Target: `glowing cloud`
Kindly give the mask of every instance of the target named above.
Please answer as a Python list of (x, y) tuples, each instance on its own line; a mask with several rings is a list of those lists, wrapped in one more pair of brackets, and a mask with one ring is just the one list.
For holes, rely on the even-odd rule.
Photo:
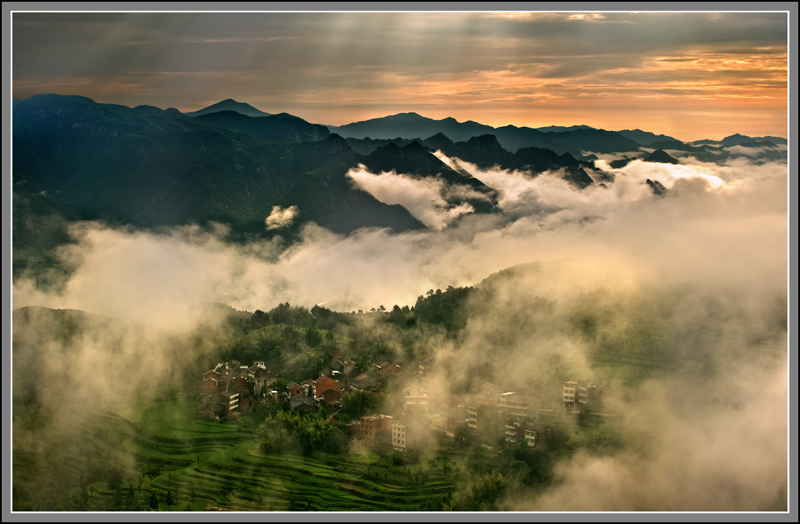
[(443, 195), (449, 191), (457, 196), (464, 196), (463, 192), (459, 195), (456, 189), (447, 189), (444, 181), (434, 178), (421, 179), (392, 172), (376, 175), (367, 171), (365, 166), (361, 165), (352, 169), (345, 175), (352, 179), (359, 188), (369, 193), (381, 202), (392, 205), (398, 204), (404, 207), (413, 215), (431, 229), (441, 230), (461, 215), (475, 211), (470, 204), (464, 203), (451, 207)]
[(698, 179), (707, 183), (710, 188), (716, 189), (725, 186), (724, 180), (718, 176), (716, 172), (710, 168), (690, 165), (645, 162), (640, 160), (635, 160), (619, 170), (626, 175), (643, 181), (647, 179), (652, 179), (657, 180), (669, 188), (673, 187), (677, 181), (686, 180)]
[(272, 211), (265, 221), (268, 230), (272, 230), (288, 226), (293, 222), (299, 211), (298, 207), (294, 205), (282, 210), (280, 206), (273, 206)]

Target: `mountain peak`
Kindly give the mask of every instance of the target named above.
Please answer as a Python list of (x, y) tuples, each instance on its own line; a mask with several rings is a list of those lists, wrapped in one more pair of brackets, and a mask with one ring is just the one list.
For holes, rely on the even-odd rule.
[(644, 159), (645, 162), (668, 163), (675, 164), (679, 164), (678, 160), (674, 158), (667, 153), (663, 149), (658, 149)]
[(230, 98), (229, 98), (222, 101), (194, 112), (190, 112), (184, 113), (188, 116), (199, 116), (205, 114), (223, 111), (234, 111), (250, 117), (254, 117), (269, 116), (269, 113), (264, 112), (246, 103), (236, 101)]

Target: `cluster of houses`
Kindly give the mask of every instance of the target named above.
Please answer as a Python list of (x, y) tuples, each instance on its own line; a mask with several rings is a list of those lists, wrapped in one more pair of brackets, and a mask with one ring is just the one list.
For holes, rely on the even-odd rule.
[(471, 430), (476, 431), (487, 425), (492, 426), (499, 430), (502, 424), (505, 441), (523, 443), (532, 449), (542, 448), (546, 442), (547, 430), (534, 423), (541, 409), (542, 404), (540, 399), (514, 392), (504, 392), (496, 385), (489, 383), (484, 383), (474, 393), (472, 403), (466, 407), (467, 413), (467, 425)]
[[(402, 414), (397, 418), (387, 414), (375, 413), (348, 424), (348, 431), (354, 445), (370, 444), (382, 439), (398, 451), (407, 451), (415, 432), (428, 428), (451, 430), (464, 423), (471, 431), (502, 429), (506, 441), (523, 444), (534, 450), (546, 447), (550, 429), (541, 426), (538, 415), (542, 408), (541, 399), (515, 392), (506, 392), (490, 382), (475, 388), (468, 399), (448, 395), (437, 399), (433, 410), (427, 390), (420, 387), (403, 388)], [(361, 390), (379, 392), (388, 378), (402, 371), (399, 365), (389, 362), (377, 364), (373, 375), (362, 373), (355, 376), (356, 364), (333, 353), (330, 367), (322, 370), (319, 377), (298, 383), (289, 381), (286, 393), (280, 394), (273, 389), (278, 377), (266, 368), (265, 362), (256, 362), (251, 366), (244, 366), (234, 361), (221, 364), (203, 374), (198, 417), (212, 420), (235, 416), (249, 409), (255, 399), (285, 395), (292, 410), (308, 413), (318, 412), (321, 407), (335, 413), (342, 405), (343, 393)], [(602, 405), (603, 386), (587, 382), (567, 381), (562, 386), (561, 396), (563, 408), (572, 413), (597, 411)], [(418, 374), (421, 378), (431, 368), (429, 359), (419, 363)]]
[(198, 418), (215, 420), (229, 416), (249, 409), (252, 402), (277, 380), (277, 375), (267, 370), (264, 361), (255, 362), (252, 366), (241, 366), (235, 361), (219, 364), (215, 369), (203, 372), (202, 387), (198, 409)]
[[(361, 417), (360, 421), (355, 421), (348, 424), (348, 432), (350, 437), (354, 439), (360, 439), (361, 442), (374, 443), (383, 437), (391, 440), (391, 445), (394, 450), (404, 452), (409, 449), (409, 440), (413, 438), (415, 433), (421, 433), (430, 425), (429, 412), (429, 397), (425, 390), (418, 388), (403, 389), (403, 414), (398, 418), (385, 414), (374, 414)], [(352, 445), (356, 448), (359, 444), (358, 440), (353, 440)]]
[(322, 405), (328, 410), (334, 412), (341, 406), (342, 393), (363, 390), (376, 392), (381, 390), (387, 378), (398, 374), (401, 370), (399, 365), (389, 362), (385, 362), (375, 365), (374, 376), (364, 373), (354, 376), (357, 363), (342, 358), (341, 352), (332, 352), (332, 361), (330, 366), (322, 370), (319, 377), (298, 383), (289, 381), (286, 393), (280, 393), (272, 388), (278, 379), (277, 375), (266, 368), (265, 362), (257, 361), (251, 366), (240, 365), (236, 360), (219, 364), (212, 370), (206, 371), (203, 376), (197, 416), (202, 419), (217, 420), (224, 418), (235, 417), (240, 413), (248, 410), (255, 400), (270, 397), (276, 400), (281, 394), (285, 394), (292, 409), (305, 413), (317, 412)]

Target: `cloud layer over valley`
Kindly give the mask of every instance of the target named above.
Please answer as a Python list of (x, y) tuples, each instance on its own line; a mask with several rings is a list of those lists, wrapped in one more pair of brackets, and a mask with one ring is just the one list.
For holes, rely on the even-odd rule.
[[(786, 166), (775, 162), (757, 166), (738, 159), (728, 165), (677, 165), (634, 162), (615, 172), (617, 178), (607, 187), (593, 185), (580, 192), (559, 177), (497, 170), (483, 171), (461, 160), (474, 176), (499, 192), (502, 215), (473, 215), (461, 207), (450, 207), (443, 195), (443, 184), (437, 179), (421, 180), (399, 174), (374, 175), (361, 168), (348, 173), (357, 183), (389, 202), (400, 203), (433, 226), (428, 231), (393, 234), (386, 230), (365, 229), (348, 236), (337, 235), (311, 224), (303, 228), (299, 242), (287, 247), (277, 240), (242, 245), (226, 241), (227, 229), (223, 224), (210, 231), (192, 225), (151, 232), (112, 228), (100, 223), (76, 223), (71, 230), (76, 243), (63, 246), (58, 255), (75, 271), (60, 294), (44, 296), (23, 278), (14, 283), (14, 306), (35, 305), (76, 308), (106, 314), (137, 314), (157, 320), (184, 304), (218, 300), (244, 310), (266, 309), (286, 301), (309, 307), (324, 301), (330, 309), (351, 310), (410, 304), (427, 289), (475, 284), (492, 273), (519, 263), (566, 259), (583, 263), (593, 273), (627, 274), (662, 282), (756, 282), (773, 290), (786, 287), (787, 236)], [(272, 211), (270, 224), (281, 224), (293, 215), (293, 208)], [(669, 190), (663, 198), (654, 197), (646, 179), (658, 180)], [(448, 228), (443, 227), (459, 215), (461, 219)], [(608, 170), (604, 160), (597, 165)]]
[[(624, 322), (637, 315), (651, 315), (675, 371), (643, 380), (636, 396), (612, 395), (618, 416), (614, 422), (626, 444), (620, 451), (602, 456), (580, 454), (557, 466), (558, 483), (544, 491), (503, 500), (504, 508), (519, 511), (768, 510), (785, 508), (787, 404), (786, 325), (787, 257), (787, 168), (785, 163), (752, 163), (741, 157), (721, 166), (682, 158), (678, 165), (634, 161), (615, 171), (602, 159), (596, 166), (613, 174), (615, 181), (578, 190), (555, 174), (483, 170), (459, 160), (460, 165), (499, 194), (498, 214), (478, 214), (454, 203), (442, 181), (357, 169), (347, 173), (354, 183), (386, 203), (403, 205), (430, 229), (398, 234), (379, 229), (363, 229), (344, 237), (308, 223), (294, 244), (275, 238), (246, 244), (229, 241), (224, 224), (211, 229), (190, 225), (155, 231), (115, 228), (95, 221), (72, 224), (74, 243), (62, 246), (57, 254), (73, 272), (59, 290), (43, 291), (24, 277), (13, 282), (13, 307), (34, 306), (74, 309), (127, 320), (137, 325), (114, 336), (118, 358), (106, 355), (99, 365), (128, 370), (133, 361), (156, 370), (155, 355), (208, 351), (210, 347), (175, 344), (176, 339), (213, 323), (198, 303), (222, 302), (242, 311), (268, 310), (282, 303), (343, 311), (409, 305), (430, 289), (475, 285), (492, 274), (519, 264), (542, 262), (539, 276), (526, 274), (495, 285), (491, 300), (473, 306), (471, 320), (457, 346), (439, 339), (423, 341), (452, 372), (465, 374), (493, 354), (494, 377), (513, 385), (544, 379), (554, 361), (585, 378), (600, 375), (589, 351), (600, 343), (576, 337), (558, 311), (585, 311), (608, 319), (607, 341), (623, 341), (631, 332)], [(71, 365), (88, 368), (103, 342), (92, 335), (73, 346)], [(527, 308), (535, 296), (554, 304), (556, 322), (538, 324)], [(294, 216), (292, 209), (274, 209), (264, 227), (288, 224)], [(667, 192), (655, 196), (647, 180), (660, 182)], [(506, 345), (495, 348), (500, 333)], [(149, 379), (166, 376), (155, 370)]]

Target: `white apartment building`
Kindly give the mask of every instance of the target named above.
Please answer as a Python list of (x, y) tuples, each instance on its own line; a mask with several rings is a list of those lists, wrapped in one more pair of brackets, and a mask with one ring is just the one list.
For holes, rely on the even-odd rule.
[(577, 398), (578, 388), (578, 382), (573, 381), (565, 382), (562, 388), (562, 399), (564, 407), (570, 409), (574, 409)]
[(407, 451), (407, 423), (398, 420), (392, 421), (392, 445), (394, 450), (403, 452)]

